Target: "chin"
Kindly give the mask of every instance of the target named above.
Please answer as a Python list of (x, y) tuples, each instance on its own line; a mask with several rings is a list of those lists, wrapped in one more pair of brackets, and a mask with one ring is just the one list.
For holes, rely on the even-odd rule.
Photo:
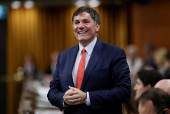
[(138, 99), (137, 95), (136, 97), (135, 95), (134, 100), (137, 101)]
[(86, 41), (88, 39), (84, 38), (78, 38), (79, 41)]

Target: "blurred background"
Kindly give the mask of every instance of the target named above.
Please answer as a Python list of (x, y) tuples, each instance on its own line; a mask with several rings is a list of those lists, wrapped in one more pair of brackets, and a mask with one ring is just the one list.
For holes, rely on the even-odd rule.
[[(48, 90), (48, 86), (54, 71), (57, 57), (60, 52), (73, 46), (79, 43), (78, 42), (73, 33), (72, 20), (71, 20), (73, 12), (80, 6), (85, 5), (89, 5), (98, 11), (101, 19), (101, 24), (98, 36), (102, 41), (121, 47), (126, 51), (128, 61), (130, 65), (130, 58), (135, 56), (140, 57), (139, 66), (131, 72), (131, 80), (135, 79), (134, 74), (142, 68), (148, 58), (155, 55), (154, 63), (157, 65), (152, 67), (159, 70), (163, 75), (165, 60), (165, 56), (170, 50), (170, 8), (170, 0), (31, 0), (33, 1), (22, 0), (15, 1), (9, 0), (0, 0), (0, 88), (1, 92), (0, 97), (0, 114), (16, 114), (20, 113), (46, 114), (56, 112), (57, 108), (50, 106), (47, 101), (46, 94)], [(156, 53), (149, 55), (148, 48)], [(155, 51), (161, 48), (163, 51)], [(43, 111), (48, 109), (50, 111), (48, 112)], [(130, 49), (127, 47), (133, 45)], [(159, 54), (163, 52), (163, 56)], [(161, 61), (164, 61), (164, 65)]]

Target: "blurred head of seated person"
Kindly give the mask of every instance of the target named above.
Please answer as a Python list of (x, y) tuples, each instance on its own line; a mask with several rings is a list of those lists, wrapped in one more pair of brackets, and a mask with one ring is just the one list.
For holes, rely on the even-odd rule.
[(27, 79), (28, 75), (29, 77), (30, 78), (38, 79), (38, 72), (34, 61), (33, 56), (32, 54), (28, 52), (29, 53), (25, 53), (23, 60), (23, 63), (24, 73)]
[(126, 49), (127, 55), (127, 61), (129, 66), (131, 79), (136, 78), (134, 77), (137, 72), (141, 69), (143, 65), (143, 61), (142, 60), (138, 55), (138, 51), (136, 46), (132, 44), (130, 45), (128, 45)]
[(156, 83), (162, 79), (162, 76), (158, 71), (154, 70), (142, 70), (144, 69), (140, 70), (137, 74), (137, 81), (134, 87), (135, 95), (135, 100), (136, 100), (140, 97), (143, 92), (150, 88), (155, 86)]
[(166, 92), (159, 88), (151, 88), (147, 90), (146, 90), (141, 96), (138, 100), (139, 104), (138, 111), (139, 109), (139, 114), (170, 114), (170, 97), (167, 92)]
[(35, 66), (33, 58), (31, 53), (26, 53), (24, 56), (24, 64), (23, 62), (24, 67), (24, 71), (26, 75), (30, 75), (34, 74)]
[(160, 81), (156, 83), (155, 88), (159, 88), (162, 89), (170, 95), (170, 79), (162, 79), (164, 80), (160, 80)]
[(157, 64), (158, 70), (162, 75), (163, 76), (166, 70), (165, 61), (165, 57), (167, 53), (167, 49), (163, 47), (156, 49), (153, 55), (153, 59), (154, 59), (156, 66)]
[(157, 69), (157, 67), (153, 59), (153, 55), (155, 48), (155, 46), (149, 43), (143, 45), (143, 50), (144, 64), (143, 66), (147, 68), (148, 69)]

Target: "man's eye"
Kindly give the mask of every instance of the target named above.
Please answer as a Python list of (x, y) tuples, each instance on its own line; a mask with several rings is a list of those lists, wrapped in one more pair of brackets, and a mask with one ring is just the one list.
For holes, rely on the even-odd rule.
[(78, 24), (80, 22), (75, 22), (75, 24)]
[(83, 22), (86, 23), (90, 23), (87, 21)]

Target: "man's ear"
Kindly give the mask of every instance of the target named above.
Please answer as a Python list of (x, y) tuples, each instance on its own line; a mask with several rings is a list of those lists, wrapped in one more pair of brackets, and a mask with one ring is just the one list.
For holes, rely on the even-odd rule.
[(150, 89), (151, 87), (151, 85), (149, 83), (146, 87), (148, 88), (146, 89)]
[(96, 24), (96, 31), (98, 32), (100, 28), (100, 24)]
[(166, 108), (162, 111), (165, 112), (166, 114), (170, 114), (170, 109)]

